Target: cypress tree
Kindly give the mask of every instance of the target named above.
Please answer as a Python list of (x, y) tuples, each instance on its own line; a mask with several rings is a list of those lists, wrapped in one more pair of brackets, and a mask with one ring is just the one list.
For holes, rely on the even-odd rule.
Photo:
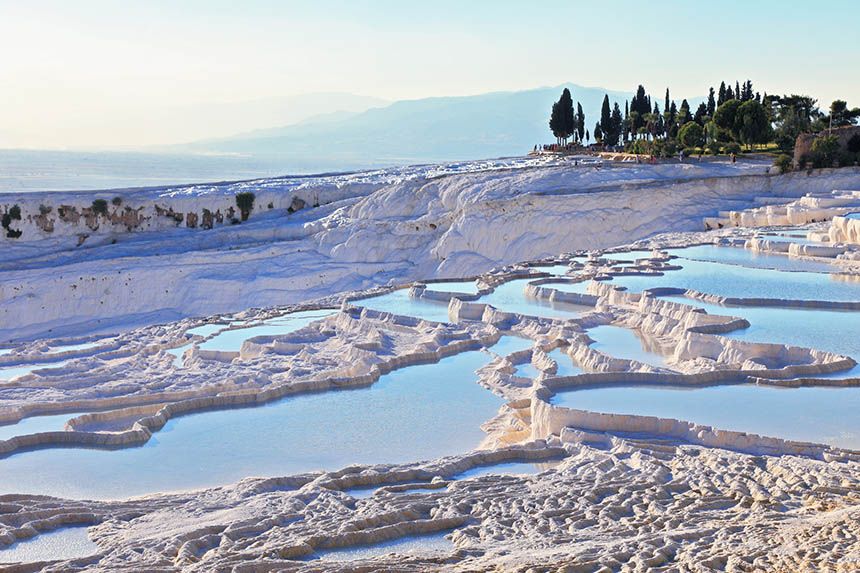
[(576, 116), (577, 126), (578, 138), (580, 142), (583, 141), (584, 134), (585, 128), (585, 118), (581, 104), (582, 103), (577, 103), (577, 118)]
[[(608, 137), (611, 132), (611, 110), (609, 102), (608, 93), (604, 98), (601, 111), (601, 116), (599, 124), (600, 128), (600, 132), (604, 137)], [(595, 128), (595, 137), (598, 138), (598, 133)]]
[(707, 102), (706, 112), (709, 117), (713, 117), (714, 112), (716, 108), (715, 98), (714, 97), (715, 94), (713, 86), (709, 90), (709, 94)]
[(568, 88), (565, 88), (559, 101), (561, 117), (561, 136), (565, 143), (570, 136), (574, 133), (576, 127), (573, 109), (573, 104), (570, 92)]
[(600, 142), (602, 138), (602, 133), (601, 129), (600, 124), (599, 122), (596, 122), (594, 129), (594, 137), (596, 142)]
[(670, 119), (666, 126), (667, 136), (674, 138), (677, 134), (677, 127), (676, 120), (678, 115), (678, 111), (675, 103), (672, 100), (670, 107), (669, 117)]
[(691, 120), (691, 116), (689, 104), (685, 98), (681, 104), (678, 116), (679, 124), (683, 125)]
[(563, 128), (561, 114), (560, 102), (554, 102), (552, 106), (551, 115), (549, 122), (549, 127), (558, 142), (560, 139)]
[(626, 143), (629, 139), (630, 122), (629, 115), (629, 101), (625, 99), (625, 110), (623, 126), (623, 142)]
[(731, 86), (727, 87), (726, 92), (725, 100), (723, 103), (732, 99), (736, 99), (736, 98), (732, 91), (732, 90)]
[(611, 130), (609, 138), (609, 145), (618, 145), (619, 140), (622, 130), (622, 125), (623, 121), (619, 105), (618, 105), (617, 101), (614, 105), (611, 117)]
[(668, 112), (670, 107), (670, 101), (669, 88), (667, 88), (666, 91), (664, 106), (664, 111)]
[(740, 99), (741, 97), (741, 92), (738, 81), (736, 79), (735, 93), (734, 91), (735, 97), (735, 99)]
[(727, 96), (725, 82), (723, 81), (720, 86), (718, 94), (717, 107), (721, 106), (726, 100), (726, 94)]
[(703, 101), (698, 107), (694, 115), (693, 120), (700, 125), (704, 127), (704, 118), (708, 115), (707, 110), (707, 106)]

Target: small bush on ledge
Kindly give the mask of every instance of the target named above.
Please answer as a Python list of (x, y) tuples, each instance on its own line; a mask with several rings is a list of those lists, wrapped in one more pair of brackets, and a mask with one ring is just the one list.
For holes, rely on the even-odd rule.
[(255, 195), (253, 192), (241, 192), (236, 194), (235, 198), (237, 207), (238, 207), (241, 213), (241, 217), (242, 221), (246, 221), (254, 205)]
[(98, 215), (107, 216), (107, 201), (103, 199), (95, 199), (92, 203), (92, 211)]
[(793, 161), (791, 157), (786, 154), (782, 154), (777, 157), (774, 162), (774, 166), (778, 168), (780, 174), (784, 174), (792, 171), (793, 165)]

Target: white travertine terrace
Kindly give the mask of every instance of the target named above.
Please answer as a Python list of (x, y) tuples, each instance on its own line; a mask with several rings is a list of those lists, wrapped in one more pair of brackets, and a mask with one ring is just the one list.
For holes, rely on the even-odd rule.
[[(264, 403), (284, 396), (342, 386), (372, 384), (382, 373), (488, 345), (488, 364), (478, 370), (479, 384), (507, 401), (482, 427), (487, 436), (478, 450), (446, 458), (394, 465), (354, 465), (338, 471), (242, 480), (238, 483), (199, 491), (164, 493), (117, 501), (70, 500), (11, 493), (0, 495), (0, 547), (66, 525), (87, 525), (100, 550), (96, 556), (21, 568), (63, 571), (119, 568), (156, 571), (481, 570), (757, 570), (850, 569), (860, 563), (860, 453), (830, 446), (730, 431), (675, 419), (605, 414), (555, 406), (549, 399), (561, 390), (612, 383), (697, 386), (746, 382), (777, 385), (860, 385), (860, 378), (826, 379), (815, 376), (854, 367), (853, 359), (817, 349), (734, 340), (721, 335), (750, 325), (745, 319), (709, 314), (690, 305), (659, 299), (658, 294), (678, 294), (718, 303), (827, 307), (828, 301), (734, 299), (664, 287), (633, 294), (615, 286), (611, 278), (622, 273), (670, 273), (679, 266), (661, 247), (708, 243), (767, 247), (747, 229), (724, 228), (707, 234), (674, 232), (636, 244), (653, 249), (632, 265), (613, 265), (601, 251), (575, 260), (569, 254), (542, 258), (555, 235), (536, 239), (541, 260), (518, 264), (488, 257), (498, 268), (484, 273), (462, 252), (450, 272), (405, 277), (398, 284), (418, 300), (448, 301), (449, 324), (362, 309), (363, 297), (387, 291), (366, 285), (307, 303), (219, 314), (204, 320), (231, 328), (305, 309), (330, 309), (335, 314), (289, 334), (248, 339), (234, 352), (199, 350), (206, 337), (185, 334), (204, 321), (188, 318), (100, 339), (94, 348), (64, 352), (42, 341), (23, 343), (0, 357), (0, 366), (62, 358), (69, 363), (0, 383), (0, 421), (62, 411), (90, 412), (71, 418), (64, 431), (19, 436), (0, 443), (7, 456), (34, 445), (130, 446), (146, 442), (172, 417), (206, 409)], [(525, 316), (482, 303), (479, 297), (509, 280), (531, 278), (523, 293), (535, 299), (586, 305), (594, 309), (568, 319)], [(427, 533), (451, 534), (451, 551), (388, 555), (351, 562), (316, 561), (313, 554), (332, 548), (367, 545)], [(587, 329), (607, 324), (636, 329), (645, 344), (666, 357), (666, 368), (613, 357), (592, 348)], [(467, 469), (511, 461), (544, 463), (539, 474), (457, 479)], [(490, 346), (506, 333), (533, 340), (529, 349), (499, 357)], [(479, 295), (453, 294), (436, 277), (443, 275), (478, 279)], [(586, 372), (575, 376), (556, 376), (558, 366), (548, 353), (559, 348)], [(570, 263), (566, 277), (551, 277), (537, 264)], [(516, 375), (516, 367), (529, 362), (541, 373), (533, 380)], [(587, 294), (564, 292), (553, 286), (587, 281)], [(377, 487), (372, 496), (358, 500), (349, 489)], [(165, 350), (188, 347), (180, 366)], [(817, 202), (809, 210), (848, 209)], [(488, 229), (503, 229), (502, 221), (484, 222)], [(841, 252), (835, 263), (853, 269)]]

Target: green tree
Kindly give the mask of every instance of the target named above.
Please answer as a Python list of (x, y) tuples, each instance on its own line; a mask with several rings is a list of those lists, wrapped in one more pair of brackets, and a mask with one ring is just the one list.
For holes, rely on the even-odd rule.
[(559, 103), (561, 108), (562, 122), (562, 138), (565, 144), (567, 143), (567, 139), (572, 136), (576, 129), (575, 117), (574, 115), (572, 98), (568, 88), (564, 88)]
[(735, 140), (739, 140), (739, 135), (736, 131), (736, 118), (739, 107), (742, 105), (741, 102), (735, 99), (729, 99), (719, 106), (715, 112), (713, 120), (720, 128), (731, 134)]
[(679, 110), (677, 119), (678, 123), (682, 126), (687, 122), (692, 120), (692, 114), (690, 113), (690, 109), (689, 104), (685, 98), (681, 105)]
[(598, 123), (597, 121), (594, 127), (593, 135), (596, 143), (600, 143), (602, 140), (603, 135), (602, 132), (599, 121)]
[(610, 130), (607, 138), (607, 144), (613, 146), (618, 145), (621, 135), (623, 127), (623, 119), (621, 113), (620, 107), (616, 101), (613, 108), (610, 119)]
[(707, 105), (703, 101), (698, 107), (694, 115), (693, 120), (695, 122), (702, 126), (703, 126), (708, 118)]
[(577, 103), (577, 112), (576, 117), (578, 138), (581, 143), (585, 134), (585, 116), (582, 108), (581, 103)]
[(860, 117), (860, 108), (848, 109), (847, 102), (843, 100), (836, 100), (831, 103), (829, 119), (832, 127), (840, 127), (853, 125), (857, 122), (857, 118)]
[[(602, 135), (601, 141), (605, 144), (609, 144), (606, 140), (608, 139), (612, 131), (611, 124), (611, 109), (608, 96), (605, 94), (601, 110), (600, 125), (600, 132)], [(595, 137), (597, 137), (597, 133), (595, 130)]]
[(707, 102), (706, 111), (706, 116), (713, 117), (716, 107), (715, 96), (715, 92), (712, 86), (709, 90), (709, 94)]
[(724, 80), (720, 85), (717, 102), (717, 107), (721, 106), (726, 100), (726, 88)]
[(704, 133), (702, 126), (695, 122), (691, 121), (682, 126), (679, 132), (679, 139), (683, 146), (688, 147), (703, 147), (705, 142)]
[(255, 195), (253, 192), (240, 192), (235, 195), (236, 204), (240, 211), (242, 221), (246, 221), (254, 207)]
[(750, 99), (738, 107), (735, 120), (736, 128), (742, 142), (748, 145), (751, 151), (754, 144), (763, 144), (769, 142), (771, 135), (771, 128), (764, 107), (758, 102), (753, 99)]

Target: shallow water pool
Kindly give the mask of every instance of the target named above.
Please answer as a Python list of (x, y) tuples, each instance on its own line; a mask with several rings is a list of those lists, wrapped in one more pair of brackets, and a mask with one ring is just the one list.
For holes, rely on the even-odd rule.
[(696, 388), (669, 386), (617, 386), (566, 391), (558, 393), (551, 402), (560, 406), (605, 413), (642, 415), (678, 419), (716, 427), (720, 429), (740, 431), (794, 440), (822, 443), (860, 450), (860, 419), (857, 415), (860, 404), (860, 388), (781, 388), (743, 384)]
[(88, 527), (69, 527), (40, 534), (34, 538), (17, 542), (5, 549), (0, 549), (0, 563), (29, 562), (72, 559), (92, 555), (98, 552), (98, 546), (87, 537)]
[(595, 341), (590, 347), (613, 357), (636, 361), (662, 368), (669, 368), (666, 364), (666, 357), (656, 353), (646, 350), (642, 341), (633, 330), (611, 325), (602, 325), (587, 330), (587, 335)]
[[(706, 245), (698, 245), (693, 247), (666, 249), (669, 254), (688, 259), (721, 263), (751, 267), (789, 271), (801, 271), (821, 273), (827, 273), (837, 270), (830, 262), (805, 260), (790, 257), (785, 254), (780, 254), (754, 251), (741, 247)], [(682, 261), (674, 260), (670, 263), (683, 265)], [(678, 271), (666, 271), (670, 274)]]
[(313, 554), (309, 559), (318, 559), (326, 561), (345, 561), (361, 559), (367, 559), (391, 553), (402, 553), (419, 554), (438, 551), (453, 551), (454, 547), (452, 542), (445, 537), (451, 531), (445, 531), (426, 535), (406, 537), (371, 545), (354, 546), (320, 551)]
[(479, 477), (489, 475), (513, 475), (536, 474), (557, 467), (561, 462), (561, 460), (547, 460), (540, 462), (524, 462), (520, 461), (506, 462), (485, 466), (481, 466), (473, 468), (455, 476), (455, 479), (466, 479)]
[(297, 312), (271, 321), (267, 321), (260, 325), (223, 331), (199, 345), (201, 350), (240, 351), (243, 342), (248, 339), (259, 336), (275, 336), (285, 334), (299, 330), (313, 322), (334, 314), (332, 311), (314, 311)]
[(627, 288), (633, 292), (660, 286), (690, 289), (727, 297), (842, 301), (860, 301), (860, 282), (841, 281), (826, 273), (802, 272), (783, 272), (775, 270), (692, 260), (681, 260), (682, 269), (665, 272), (662, 276), (618, 276), (613, 278), (612, 283)]
[(593, 311), (593, 307), (562, 303), (540, 301), (525, 295), (524, 289), (527, 284), (536, 279), (527, 278), (509, 281), (496, 287), (493, 293), (482, 296), (477, 302), (491, 305), (499, 310), (531, 316), (568, 319), (578, 317), (581, 313)]
[(383, 295), (351, 301), (351, 304), (393, 314), (410, 316), (434, 322), (450, 322), (448, 311), (448, 303), (424, 299), (413, 299), (408, 296), (409, 289), (399, 289)]
[(10, 380), (23, 375), (29, 374), (35, 370), (50, 368), (58, 368), (67, 364), (70, 360), (64, 359), (56, 362), (41, 362), (37, 364), (29, 364), (5, 368), (0, 369), (0, 380)]
[(575, 365), (571, 357), (563, 352), (561, 348), (557, 348), (546, 354), (557, 363), (558, 367), (555, 376), (572, 376), (584, 373), (584, 370)]
[(287, 398), (261, 407), (206, 412), (174, 418), (143, 447), (112, 451), (91, 449), (48, 449), (23, 452), (0, 460), (0, 493), (28, 493), (92, 499), (121, 498), (148, 493), (198, 488), (231, 483), (248, 476), (280, 476), (316, 470), (335, 470), (354, 463), (399, 463), (462, 453), (474, 449), (484, 437), (479, 425), (496, 414), (504, 401), (478, 385), (475, 370), (492, 359), (486, 352), (468, 351), (431, 364), (408, 367), (383, 376), (371, 386), (360, 389), (327, 392)]
[(56, 431), (62, 431), (67, 420), (78, 415), (73, 413), (65, 413), (61, 414), (27, 417), (14, 424), (0, 425), (0, 440), (6, 440), (16, 436), (45, 432)]

